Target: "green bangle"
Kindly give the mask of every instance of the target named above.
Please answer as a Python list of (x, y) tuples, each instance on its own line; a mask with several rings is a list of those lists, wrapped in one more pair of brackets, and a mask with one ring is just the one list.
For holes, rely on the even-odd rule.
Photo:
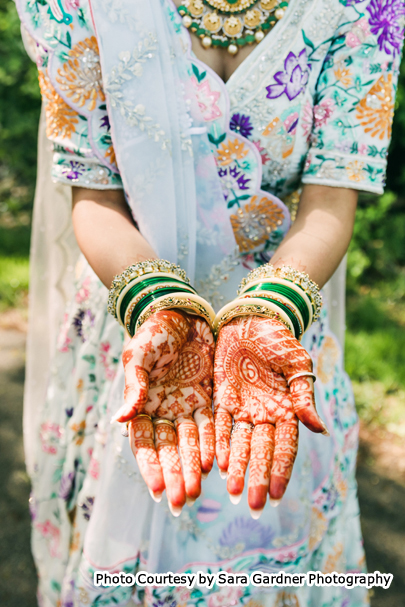
[(172, 288), (162, 289), (158, 291), (156, 295), (152, 293), (141, 300), (137, 305), (133, 311), (131, 316), (130, 323), (130, 328), (129, 332), (132, 337), (135, 333), (135, 329), (138, 318), (146, 307), (155, 300), (159, 299), (165, 295), (170, 295), (174, 293), (189, 293), (188, 289), (174, 287)]
[[(178, 285), (182, 285), (186, 284), (183, 281), (173, 278), (158, 276), (159, 277), (147, 278), (141, 282), (134, 285), (125, 295), (117, 311), (122, 322), (124, 325), (126, 311), (130, 303), (134, 298), (134, 297), (148, 286), (155, 284), (162, 283), (162, 284), (169, 283), (173, 283)], [(191, 290), (195, 293), (195, 289), (190, 286), (192, 285), (187, 285), (188, 289), (186, 290)]]
[(294, 290), (286, 286), (287, 285), (268, 283), (261, 283), (252, 287), (244, 292), (245, 293), (262, 290), (277, 293), (286, 297), (297, 307), (302, 316), (304, 323), (304, 331), (308, 328), (309, 322), (309, 311), (304, 299)]
[(271, 301), (287, 314), (293, 326), (296, 339), (299, 339), (302, 333), (302, 329), (298, 320), (298, 319), (289, 308), (278, 301), (270, 298), (265, 298), (258, 295), (256, 297), (265, 301)]

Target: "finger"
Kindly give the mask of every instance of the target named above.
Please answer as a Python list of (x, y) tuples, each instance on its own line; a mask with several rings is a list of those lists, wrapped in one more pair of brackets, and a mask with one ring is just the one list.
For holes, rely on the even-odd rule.
[(292, 380), (290, 384), (290, 393), (293, 405), (293, 409), (298, 418), (307, 428), (313, 432), (329, 435), (329, 433), (324, 422), (319, 416), (316, 409), (314, 390), (314, 382), (311, 376), (304, 376)]
[(225, 410), (218, 409), (215, 415), (215, 434), (216, 456), (221, 476), (226, 478), (226, 472), (228, 469), (230, 453), (230, 439), (232, 427), (232, 416)]
[(255, 426), (252, 436), (251, 442), (248, 490), (248, 503), (251, 510), (252, 518), (258, 519), (266, 503), (267, 495), (269, 491), (270, 479), (270, 472), (273, 458), (275, 439), (275, 426), (265, 423)]
[(276, 507), (284, 494), (290, 479), (298, 447), (298, 421), (295, 419), (290, 421), (281, 423), (276, 426), (275, 435), (275, 445), (270, 481), (270, 502)]
[(240, 501), (244, 486), (244, 479), (250, 455), (251, 438), (252, 434), (251, 431), (244, 428), (240, 428), (232, 434), (231, 449), (229, 460), (227, 483), (227, 489), (232, 503), (236, 504)]
[(177, 435), (181, 461), (182, 464), (185, 487), (187, 498), (193, 501), (198, 498), (201, 492), (201, 466), (199, 438), (197, 425), (192, 417), (180, 417), (176, 422)]
[(149, 381), (148, 371), (143, 366), (140, 348), (136, 344), (135, 339), (133, 339), (123, 353), (123, 358), (125, 377), (124, 404), (112, 418), (111, 423), (116, 421), (123, 422), (128, 421), (143, 410), (148, 397)]
[(214, 420), (211, 406), (207, 406), (196, 410), (194, 414), (194, 418), (197, 424), (199, 435), (200, 452), (201, 462), (201, 470), (203, 477), (211, 471), (214, 462), (215, 452), (215, 433)]
[(142, 477), (147, 485), (153, 499), (159, 502), (161, 501), (161, 496), (165, 488), (165, 484), (162, 470), (155, 447), (154, 438), (154, 430), (152, 421), (146, 417), (133, 418), (128, 425), (130, 446), (136, 458)]
[(166, 424), (155, 424), (155, 443), (159, 461), (162, 469), (170, 510), (174, 516), (179, 516), (186, 500), (185, 486), (176, 441), (176, 435), (174, 427), (165, 423)]

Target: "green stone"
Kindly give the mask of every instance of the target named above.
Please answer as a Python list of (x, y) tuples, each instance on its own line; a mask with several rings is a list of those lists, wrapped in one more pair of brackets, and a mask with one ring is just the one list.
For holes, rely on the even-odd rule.
[(255, 42), (255, 38), (254, 35), (246, 35), (245, 37), (246, 43), (251, 43)]

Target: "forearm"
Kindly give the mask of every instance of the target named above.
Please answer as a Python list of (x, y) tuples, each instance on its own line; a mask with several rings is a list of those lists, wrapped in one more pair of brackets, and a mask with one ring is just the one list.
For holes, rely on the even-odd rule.
[(305, 185), (303, 190), (296, 220), (288, 234), (273, 256), (272, 263), (275, 267), (290, 265), (301, 271), (306, 272), (321, 287), (328, 281), (335, 271), (346, 252), (352, 235), (357, 201), (357, 192), (349, 189), (315, 185)]
[(113, 277), (121, 272), (127, 267), (135, 262), (158, 257), (136, 228), (134, 224), (123, 194), (122, 190), (92, 190), (81, 188), (72, 188), (73, 209), (72, 214), (74, 231), (80, 249), (93, 269), (105, 286), (110, 287)]

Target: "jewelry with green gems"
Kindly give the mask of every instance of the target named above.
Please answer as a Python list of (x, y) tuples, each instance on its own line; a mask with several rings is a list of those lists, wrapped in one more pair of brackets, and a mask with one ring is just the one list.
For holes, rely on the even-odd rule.
[(182, 18), (184, 26), (201, 39), (202, 46), (206, 49), (213, 47), (226, 48), (231, 55), (235, 55), (241, 46), (261, 42), (270, 29), (282, 18), (288, 5), (288, 1), (269, 0), (185, 0), (177, 9)]

